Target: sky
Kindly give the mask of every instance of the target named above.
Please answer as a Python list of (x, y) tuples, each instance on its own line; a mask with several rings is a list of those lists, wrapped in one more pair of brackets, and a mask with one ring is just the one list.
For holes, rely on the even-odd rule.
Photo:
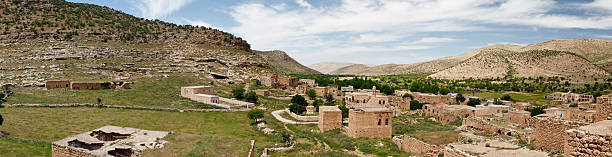
[(67, 0), (72, 2), (87, 3), (105, 6), (142, 18), (155, 19), (182, 25), (193, 25), (211, 27), (231, 33), (246, 40), (254, 50), (282, 50), (302, 64), (307, 65), (322, 62), (347, 62), (373, 65), (388, 64), (406, 64), (427, 61), (447, 56), (453, 56), (468, 52), (480, 47), (496, 44), (513, 44), (524, 45), (562, 38), (592, 38), (612, 40), (612, 0), (387, 0)]

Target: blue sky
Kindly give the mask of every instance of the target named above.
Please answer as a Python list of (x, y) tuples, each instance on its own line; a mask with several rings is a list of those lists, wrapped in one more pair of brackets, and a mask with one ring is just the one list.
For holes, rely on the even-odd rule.
[(110, 7), (135, 16), (151, 19), (158, 19), (173, 23), (206, 26), (220, 29), (234, 34), (247, 40), (255, 50), (283, 50), (304, 65), (327, 61), (360, 63), (373, 65), (384, 64), (405, 64), (426, 61), (446, 56), (452, 56), (471, 51), (476, 48), (493, 44), (518, 44), (522, 45), (541, 42), (561, 38), (594, 38), (612, 40), (612, 0), (442, 0), (264, 0), (68, 0), (72, 2), (90, 3)]

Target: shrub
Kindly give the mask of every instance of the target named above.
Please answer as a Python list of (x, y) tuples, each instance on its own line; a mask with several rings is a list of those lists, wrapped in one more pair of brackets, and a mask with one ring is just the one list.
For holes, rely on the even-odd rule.
[(467, 105), (472, 106), (480, 105), (481, 101), (478, 99), (469, 99), (469, 102), (468, 100)]
[(528, 108), (524, 110), (531, 112), (530, 113), (532, 114), (530, 114), (532, 117), (540, 114), (544, 114), (545, 112), (543, 107), (536, 107), (532, 108)]
[(405, 94), (401, 97), (404, 98), (409, 97), (411, 100), (414, 99), (414, 96), (410, 94)]
[(247, 93), (244, 97), (245, 97), (245, 101), (252, 103), (257, 104), (258, 100), (258, 97), (255, 92), (251, 91)]
[(264, 111), (259, 109), (253, 109), (249, 111), (247, 115), (249, 119), (254, 120), (258, 119), (262, 119), (264, 116)]
[(334, 101), (333, 95), (331, 94), (326, 94), (325, 97), (327, 103), (333, 103)]
[(97, 98), (96, 100), (97, 104), (101, 104), (102, 100), (101, 98)]
[(418, 102), (420, 101), (415, 100), (411, 100), (410, 103), (410, 110), (415, 110), (422, 109), (423, 103)]
[(319, 106), (323, 105), (323, 101), (319, 99), (315, 99), (312, 104), (312, 106), (314, 106), (317, 111), (319, 107)]
[(244, 88), (240, 87), (239, 87), (232, 89), (232, 93), (234, 98), (241, 100), (244, 98), (244, 92), (245, 92)]
[(317, 95), (316, 96), (316, 91), (313, 89), (311, 89), (307, 91), (306, 95), (312, 100), (314, 100), (315, 99)]
[(573, 103), (568, 106), (570, 107), (578, 107), (578, 104)]
[(503, 95), (500, 99), (502, 100), (509, 101), (515, 101), (510, 97), (512, 96), (505, 94), (507, 95)]
[(348, 109), (345, 105), (340, 105), (339, 108), (342, 112), (342, 118), (348, 118), (349, 111), (349, 107)]
[(0, 127), (3, 123), (3, 118), (1, 114), (0, 115)]

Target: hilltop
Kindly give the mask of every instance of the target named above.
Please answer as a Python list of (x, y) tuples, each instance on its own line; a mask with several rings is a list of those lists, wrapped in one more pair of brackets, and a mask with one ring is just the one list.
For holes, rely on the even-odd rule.
[[(474, 78), (483, 78), (506, 77), (510, 74), (514, 77), (562, 76), (563, 77), (576, 77), (583, 78), (598, 75), (606, 75), (612, 71), (612, 41), (595, 39), (557, 39), (541, 43), (531, 44), (526, 46), (514, 45), (490, 45), (456, 56), (451, 56), (424, 62), (409, 64), (387, 64), (375, 66), (361, 66), (358, 64), (351, 64), (337, 69), (328, 73), (333, 74), (372, 75), (392, 75), (415, 74), (430, 74), (431, 77), (441, 78), (456, 79), (473, 77)], [(540, 63), (545, 61), (555, 63)]]
[(338, 62), (322, 62), (314, 64), (307, 66), (310, 68), (325, 74), (330, 74), (330, 72), (335, 71), (341, 68), (347, 67), (353, 65), (354, 65), (354, 63)]
[(40, 86), (47, 80), (100, 81), (138, 81), (172, 77), (185, 78), (197, 77), (201, 80), (195, 82), (219, 82), (221, 86), (244, 83), (266, 73), (276, 73), (287, 70), (253, 51), (246, 41), (229, 33), (205, 27), (173, 24), (157, 20), (150, 20), (139, 18), (105, 7), (88, 4), (66, 2), (62, 0), (34, 1), (16, 1), (2, 0), (0, 4), (0, 45), (3, 49), (0, 53), (0, 84), (13, 84), (23, 86)]
[(287, 74), (321, 74), (321, 73), (317, 71), (303, 65), (299, 63), (289, 56), (284, 52), (282, 51), (276, 50), (274, 51), (256, 51), (256, 53), (272, 66), (277, 68), (279, 70)]

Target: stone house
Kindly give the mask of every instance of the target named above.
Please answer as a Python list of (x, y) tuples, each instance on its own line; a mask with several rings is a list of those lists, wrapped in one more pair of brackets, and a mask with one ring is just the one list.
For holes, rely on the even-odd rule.
[(431, 94), (415, 92), (412, 92), (414, 99), (420, 102), (426, 102), (432, 104), (444, 103), (445, 104), (457, 104), (456, 100), (456, 96), (452, 94), (442, 95)]
[(201, 94), (214, 95), (214, 88), (211, 86), (190, 86), (186, 87), (181, 87), (181, 95), (182, 97), (191, 98), (196, 94)]
[(574, 93), (568, 93), (556, 92), (551, 95), (552, 96), (546, 97), (553, 100), (560, 100), (564, 102), (562, 103), (578, 103), (576, 104), (585, 103), (590, 103), (594, 101), (594, 97), (591, 95), (580, 94)]
[(254, 90), (254, 92), (258, 95), (268, 97), (266, 96), (270, 96), (270, 91), (268, 90), (262, 89), (258, 89), (260, 90)]
[(453, 122), (460, 118), (466, 118), (470, 116), (476, 115), (476, 113), (477, 109), (473, 107), (465, 105), (449, 105), (441, 103), (433, 105), (427, 104), (423, 106), (422, 111), (425, 115), (426, 116), (431, 116), (435, 118), (437, 122), (444, 124), (449, 124), (447, 123)]
[(407, 110), (410, 109), (410, 98), (408, 97), (402, 98), (404, 97), (398, 96), (388, 96), (389, 100), (389, 104), (397, 109)]
[(514, 103), (504, 104), (505, 105), (509, 106), (514, 110), (516, 110), (523, 111), (528, 108), (532, 107), (533, 106), (529, 103), (527, 102), (512, 102)]
[(568, 138), (566, 138), (566, 144), (564, 150), (564, 156), (568, 157), (589, 156), (612, 156), (612, 120), (605, 120), (596, 123), (580, 127), (576, 129), (570, 129), (566, 131)]
[(336, 106), (319, 106), (318, 125), (318, 127), (322, 132), (339, 128), (342, 128), (342, 111)]
[(70, 87), (71, 81), (67, 80), (49, 80), (51, 81), (46, 81), (45, 84), (45, 88), (48, 89), (61, 88), (65, 88)]
[(395, 96), (402, 97), (406, 94), (411, 94), (413, 93), (408, 90), (395, 90), (394, 93)]
[(574, 129), (587, 124), (586, 123), (571, 121), (560, 119), (553, 115), (547, 114), (542, 114), (534, 117), (536, 118), (535, 125), (535, 132), (533, 136), (535, 139), (534, 143), (537, 150), (548, 152), (554, 151), (558, 153), (563, 154), (566, 146), (568, 141), (569, 136), (565, 130)]
[(341, 95), (341, 94), (338, 89), (338, 86), (332, 85), (328, 85), (330, 86), (322, 87), (314, 87), (314, 89), (316, 93), (317, 96), (323, 97), (328, 94), (332, 94), (330, 95), (335, 96)]
[(52, 143), (52, 157), (83, 157), (106, 156), (139, 156), (140, 152), (149, 149), (155, 149), (162, 148), (167, 141), (161, 140), (161, 139), (168, 135), (168, 132), (143, 130), (139, 129), (113, 126), (106, 126), (87, 132), (71, 136), (61, 140)]
[(355, 138), (363, 137), (378, 138), (391, 138), (392, 134), (392, 121), (393, 115), (392, 111), (386, 108), (363, 108), (361, 109), (353, 109), (349, 110), (349, 123), (346, 129), (348, 136)]
[(530, 112), (522, 110), (518, 110), (516, 111), (510, 111), (508, 114), (509, 122), (512, 123), (516, 124), (521, 127), (528, 127), (529, 125), (530, 119), (531, 117)]
[(208, 104), (219, 104), (220, 102), (220, 98), (218, 96), (205, 94), (195, 94), (191, 96), (191, 100)]
[(295, 88), (298, 84), (299, 83), (299, 79), (297, 78), (289, 77), (285, 77), (279, 76), (277, 81), (278, 87), (283, 88)]
[(311, 87), (315, 87), (316, 85), (315, 80), (311, 79), (299, 79), (298, 84), (302, 84), (307, 85)]
[(341, 87), (341, 92), (346, 94), (347, 93), (353, 92), (354, 91), (354, 87), (352, 86), (348, 86), (346, 87)]

